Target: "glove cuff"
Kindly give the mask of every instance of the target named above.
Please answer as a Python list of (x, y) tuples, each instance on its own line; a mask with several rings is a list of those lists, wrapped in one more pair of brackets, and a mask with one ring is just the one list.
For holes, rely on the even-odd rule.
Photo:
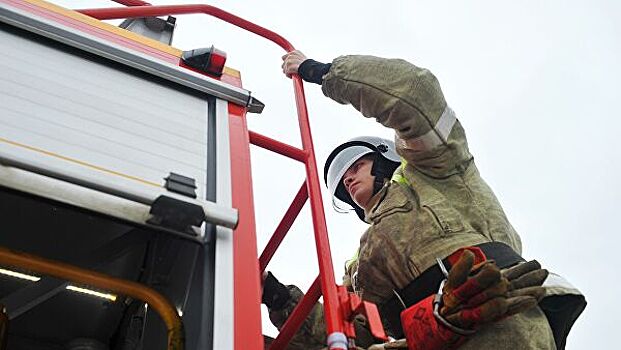
[(266, 305), (269, 309), (273, 311), (277, 311), (283, 309), (290, 297), (289, 289), (275, 278), (271, 272), (269, 272), (264, 282), (264, 285), (262, 299), (262, 303)]
[(313, 83), (321, 85), (323, 80), (323, 76), (329, 72), (332, 63), (325, 64), (311, 59), (307, 59), (302, 62), (298, 68), (298, 73), (303, 80)]
[(433, 299), (433, 314), (437, 321), (453, 332), (461, 335), (466, 336), (474, 334), (477, 330), (466, 329), (458, 327), (452, 324), (448, 321), (441, 315), (439, 311), (442, 306), (444, 286), (447, 280), (446, 279), (441, 282), (438, 292)]
[(434, 299), (434, 295), (432, 295), (403, 311), (401, 315), (402, 324), (409, 349), (418, 350), (456, 349), (469, 339), (465, 336), (457, 333), (440, 323), (434, 315), (433, 309)]

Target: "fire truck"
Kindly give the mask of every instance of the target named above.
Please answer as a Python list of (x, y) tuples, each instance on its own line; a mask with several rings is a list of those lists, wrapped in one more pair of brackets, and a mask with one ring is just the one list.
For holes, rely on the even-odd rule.
[[(385, 338), (375, 307), (350, 294), (335, 282), (302, 81), (295, 75), (292, 80), (303, 148), (295, 147), (247, 129), (247, 113), (260, 113), (265, 105), (242, 86), (240, 72), (225, 66), (226, 54), (212, 46), (183, 51), (171, 46), (177, 15), (205, 14), (239, 27), (269, 45), (276, 44), (286, 52), (295, 48), (279, 34), (210, 5), (155, 6), (139, 0), (116, 0), (111, 8), (71, 10), (40, 0), (0, 0), (0, 219), (0, 342), (3, 350), (78, 349), (263, 349), (260, 277), (305, 203), (310, 201), (319, 274), (269, 349), (284, 349), (312, 307), (323, 297), (328, 349), (346, 349), (354, 346), (353, 315), (365, 314), (376, 337)], [(258, 255), (252, 189), (263, 184), (251, 182), (251, 143), (302, 164), (307, 175), (262, 253)], [(103, 21), (113, 19), (123, 20), (119, 26)]]

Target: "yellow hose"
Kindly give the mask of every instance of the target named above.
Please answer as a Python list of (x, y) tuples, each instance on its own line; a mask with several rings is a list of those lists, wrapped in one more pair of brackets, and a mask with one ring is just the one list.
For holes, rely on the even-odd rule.
[[(16, 252), (0, 247), (0, 265), (10, 266), (40, 274), (52, 276), (61, 279), (110, 291), (144, 301), (160, 315), (166, 326), (168, 335), (168, 350), (184, 350), (184, 334), (182, 321), (175, 309), (161, 294), (150, 288), (138, 283), (109, 276), (104, 274), (63, 263), (20, 252)], [(0, 345), (2, 340), (3, 333), (0, 333)], [(0, 328), (2, 323), (0, 319)], [(5, 327), (0, 329), (4, 331)]]

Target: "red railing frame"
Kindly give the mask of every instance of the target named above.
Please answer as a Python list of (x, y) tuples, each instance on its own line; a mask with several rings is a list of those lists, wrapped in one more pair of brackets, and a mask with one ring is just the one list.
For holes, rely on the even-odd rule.
[[(298, 75), (294, 74), (292, 78), (301, 137), (303, 149), (301, 150), (255, 133), (250, 133), (254, 143), (292, 158), (304, 162), (306, 173), (306, 185), (310, 203), (320, 274), (305, 297), (299, 304), (295, 313), (290, 316), (271, 349), (283, 349), (308, 314), (319, 297), (319, 293), (314, 292), (320, 288), (324, 303), (324, 315), (329, 344), (331, 339), (338, 340), (328, 345), (330, 349), (347, 349), (344, 331), (345, 327), (336, 285), (328, 237), (317, 167), (302, 80)], [(265, 38), (277, 44), (287, 52), (295, 50), (294, 46), (280, 35), (237, 16), (210, 5), (193, 5), (151, 6), (141, 6), (118, 8), (84, 9), (76, 11), (100, 20), (134, 18), (203, 13), (215, 17)], [(134, 5), (140, 1), (122, 0), (117, 2)], [(299, 204), (296, 197), (292, 205)], [(264, 261), (265, 266), (269, 261)]]
[(305, 203), (308, 198), (307, 182), (305, 181), (302, 185), (280, 223), (275, 230), (268, 243), (264, 249), (259, 259), (259, 265), (260, 271), (262, 274), (273, 256), (276, 250), (284, 239)]
[(111, 0), (111, 1), (127, 6), (150, 6), (151, 4), (147, 2), (139, 0)]
[(307, 152), (298, 148), (289, 145), (252, 131), (249, 131), (250, 142), (255, 145), (266, 149), (301, 162), (306, 162), (307, 156)]

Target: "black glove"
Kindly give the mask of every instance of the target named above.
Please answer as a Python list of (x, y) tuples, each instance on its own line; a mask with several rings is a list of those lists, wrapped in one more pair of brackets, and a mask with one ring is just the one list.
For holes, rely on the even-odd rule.
[(283, 309), (290, 298), (290, 294), (288, 288), (276, 279), (271, 272), (268, 272), (267, 276), (265, 279), (264, 283), (262, 299), (262, 303), (266, 305), (269, 309), (275, 311)]

